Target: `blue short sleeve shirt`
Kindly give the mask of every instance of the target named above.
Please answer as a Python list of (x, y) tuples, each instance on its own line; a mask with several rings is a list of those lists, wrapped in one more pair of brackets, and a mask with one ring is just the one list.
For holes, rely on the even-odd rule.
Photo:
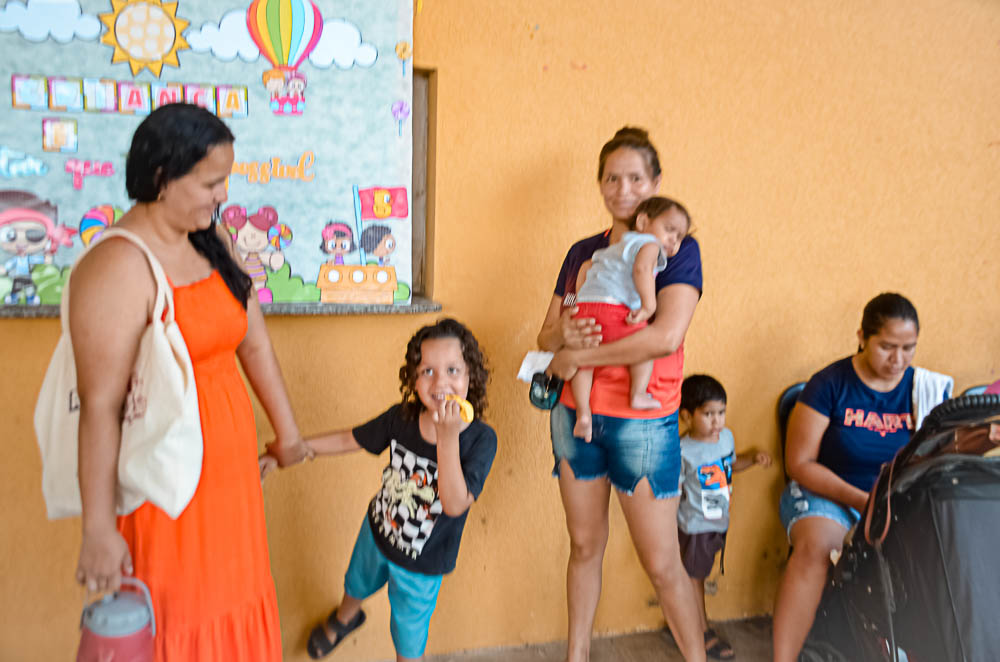
[(892, 459), (899, 448), (907, 444), (914, 427), (912, 403), (913, 367), (907, 368), (899, 384), (889, 392), (875, 391), (863, 383), (854, 370), (851, 357), (847, 357), (828, 366), (813, 376), (800, 395), (798, 400), (831, 420), (822, 437), (818, 461), (847, 482), (861, 490), (868, 491), (872, 488), (882, 464)]

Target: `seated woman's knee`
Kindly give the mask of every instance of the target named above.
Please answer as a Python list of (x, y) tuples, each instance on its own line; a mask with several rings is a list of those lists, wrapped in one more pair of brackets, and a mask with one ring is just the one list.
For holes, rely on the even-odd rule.
[(835, 536), (808, 534), (797, 537), (794, 544), (792, 553), (798, 561), (804, 561), (819, 564), (825, 564), (830, 562), (830, 553), (835, 550), (839, 551), (842, 547), (842, 540)]

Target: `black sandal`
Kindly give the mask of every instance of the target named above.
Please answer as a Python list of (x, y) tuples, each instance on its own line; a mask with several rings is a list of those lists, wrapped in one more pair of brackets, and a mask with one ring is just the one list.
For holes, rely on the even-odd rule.
[[(708, 628), (704, 634), (704, 638), (706, 646), (706, 657), (715, 660), (731, 660), (735, 657), (735, 653), (730, 643), (717, 634), (713, 628)], [(715, 642), (712, 646), (708, 646), (708, 642), (713, 640), (714, 638)]]
[[(366, 613), (361, 609), (348, 624), (342, 624), (336, 619), (337, 609), (334, 609), (327, 618), (326, 627), (319, 625), (313, 628), (310, 634), (307, 645), (307, 652), (312, 659), (321, 659), (327, 655), (352, 632), (362, 625), (366, 619)], [(337, 635), (332, 642), (327, 634), (327, 628)]]

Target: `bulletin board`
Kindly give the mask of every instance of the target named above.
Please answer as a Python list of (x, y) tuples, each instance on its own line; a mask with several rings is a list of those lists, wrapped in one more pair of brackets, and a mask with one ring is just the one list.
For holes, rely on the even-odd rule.
[(377, 304), (404, 305), (411, 302), (411, 198), (412, 0), (9, 0), (0, 6), (0, 308), (58, 305), (68, 270), (78, 255), (129, 208), (124, 181), (125, 160), (133, 131), (146, 115), (162, 105), (179, 101), (200, 104), (224, 120), (235, 135), (235, 160), (220, 220), (244, 260), (261, 304)]

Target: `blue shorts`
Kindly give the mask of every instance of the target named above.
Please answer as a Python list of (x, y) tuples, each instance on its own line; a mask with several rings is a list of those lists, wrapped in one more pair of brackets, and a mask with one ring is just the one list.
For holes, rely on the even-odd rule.
[(566, 459), (576, 479), (587, 480), (607, 477), (617, 491), (631, 495), (642, 478), (646, 477), (656, 499), (677, 497), (680, 493), (681, 456), (677, 412), (661, 418), (647, 419), (627, 419), (593, 414), (593, 440), (588, 443), (572, 434), (576, 412), (560, 403), (553, 408), (549, 419), (555, 464), (552, 475), (559, 476), (560, 461)]
[(390, 631), (397, 654), (403, 657), (418, 658), (424, 654), (431, 617), (434, 611), (443, 575), (428, 575), (410, 571), (388, 560), (378, 548), (366, 515), (358, 536), (345, 578), (345, 594), (362, 601), (372, 595), (387, 583), (390, 608)]
[(807, 517), (823, 517), (838, 523), (848, 530), (860, 520), (861, 514), (852, 507), (844, 506), (812, 492), (801, 486), (796, 481), (789, 481), (781, 496), (779, 504), (779, 513), (782, 524), (790, 542), (791, 538), (790, 532), (793, 525), (800, 520)]

